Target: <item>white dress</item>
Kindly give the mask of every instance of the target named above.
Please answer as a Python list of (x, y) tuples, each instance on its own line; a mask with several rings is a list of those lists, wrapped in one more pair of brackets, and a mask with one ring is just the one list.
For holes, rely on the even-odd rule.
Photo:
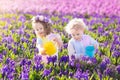
[[(46, 63), (47, 63), (47, 57), (49, 57), (49, 55), (42, 55), (40, 52), (43, 48), (41, 48), (42, 44), (43, 44), (43, 40), (41, 38), (37, 38), (36, 47), (38, 48), (39, 52), (39, 55), (43, 56), (42, 57), (42, 61)], [(53, 40), (53, 38), (57, 38), (61, 39), (60, 35), (58, 34), (54, 34), (52, 33), (48, 35), (47, 34), (46, 39), (51, 40)], [(58, 58), (58, 53), (59, 49), (57, 45), (57, 52), (53, 55), (51, 56), (57, 56), (57, 60)]]

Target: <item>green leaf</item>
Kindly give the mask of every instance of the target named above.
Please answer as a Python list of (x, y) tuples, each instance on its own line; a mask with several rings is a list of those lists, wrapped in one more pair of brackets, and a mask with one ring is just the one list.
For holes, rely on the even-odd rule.
[(54, 21), (58, 21), (59, 19), (59, 17), (52, 17), (51, 20)]
[(103, 48), (103, 52), (104, 52), (106, 56), (110, 57), (111, 56), (110, 49), (111, 48), (105, 47)]
[(0, 65), (0, 69), (1, 69), (3, 64), (1, 62)]
[(60, 80), (66, 80), (66, 76), (61, 75), (63, 76), (58, 79)]
[(92, 80), (95, 74), (92, 74), (92, 75), (89, 80)]
[(24, 41), (23, 45), (26, 50), (27, 47), (27, 43), (25, 42)]
[(100, 79), (97, 73), (94, 71), (92, 75), (90, 76), (89, 80), (93, 80), (93, 79), (97, 80), (101, 80)]
[(0, 21), (0, 28), (4, 27), (6, 25), (6, 21)]
[(2, 74), (0, 72), (0, 80), (2, 78)]
[(24, 16), (25, 16), (27, 20), (31, 20), (33, 16), (34, 15), (28, 14), (24, 14)]
[(102, 79), (104, 80), (109, 80), (109, 76), (107, 76)]
[(16, 43), (18, 40), (17, 36), (18, 36), (15, 32), (13, 35), (12, 33), (12, 37)]
[(16, 25), (16, 28), (18, 28), (22, 26), (22, 22), (18, 21)]
[(110, 57), (111, 63), (114, 64), (116, 63), (116, 58), (112, 57)]
[(27, 29), (32, 29), (32, 24), (28, 22), (25, 22), (25, 27), (26, 25)]
[(10, 55), (12, 59), (15, 59), (15, 54), (11, 53)]

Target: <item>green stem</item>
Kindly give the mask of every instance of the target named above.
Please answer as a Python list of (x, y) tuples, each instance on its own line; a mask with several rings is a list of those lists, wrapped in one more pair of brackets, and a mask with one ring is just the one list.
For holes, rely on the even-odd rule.
[(44, 77), (43, 75), (40, 79), (41, 80), (43, 80), (43, 76)]
[(116, 62), (115, 65), (117, 65), (118, 59), (119, 58), (116, 58)]

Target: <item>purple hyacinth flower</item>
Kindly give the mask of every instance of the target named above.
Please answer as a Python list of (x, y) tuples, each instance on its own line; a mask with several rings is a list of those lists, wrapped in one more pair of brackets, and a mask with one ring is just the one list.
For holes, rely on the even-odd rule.
[(71, 59), (69, 60), (75, 61), (75, 55), (70, 56)]
[(34, 63), (37, 65), (39, 65), (42, 59), (42, 56), (38, 55), (35, 55), (34, 58)]
[(93, 57), (94, 58), (90, 58), (90, 61), (94, 64), (98, 63), (97, 62), (97, 59)]
[(33, 44), (36, 43), (36, 38), (33, 38), (32, 41)]
[(33, 63), (32, 62), (30, 59), (27, 63), (28, 67), (29, 66)]
[(115, 41), (118, 37), (118, 35), (114, 34), (114, 39)]
[(65, 70), (64, 73), (64, 75), (68, 75), (69, 71), (68, 73), (68, 70)]
[(69, 61), (69, 66), (74, 67), (75, 65), (75, 61)]
[(6, 64), (9, 64), (10, 62), (10, 58), (7, 58), (6, 60)]
[(97, 72), (100, 79), (101, 80), (102, 80), (102, 74), (98, 69)]
[(45, 76), (49, 76), (51, 72), (50, 70), (45, 69), (43, 72), (44, 77)]
[(89, 57), (83, 56), (81, 56), (81, 61), (88, 61), (89, 59)]
[(29, 74), (24, 72), (22, 72), (21, 75), (21, 79), (24, 80), (29, 80)]
[(14, 74), (13, 73), (9, 73), (7, 76), (7, 79), (10, 80), (14, 80)]
[(111, 55), (116, 58), (120, 57), (120, 52), (116, 51)]
[(50, 62), (55, 63), (57, 60), (57, 56), (50, 56), (48, 57), (47, 58), (49, 64)]
[(8, 66), (6, 64), (2, 69), (2, 75), (4, 75), (5, 76), (9, 70)]
[(38, 48), (35, 48), (34, 52), (36, 53), (40, 53), (39, 52)]
[(78, 62), (77, 61), (76, 66), (77, 69), (80, 68), (80, 63)]
[(17, 49), (15, 47), (13, 50), (14, 55), (15, 54), (17, 53)]
[(63, 45), (65, 49), (68, 47), (68, 43), (66, 43)]
[(116, 69), (120, 75), (120, 66), (119, 64), (116, 68)]
[(11, 67), (15, 67), (15, 61), (14, 60), (10, 60), (9, 64), (7, 64)]
[(30, 34), (26, 33), (26, 38), (30, 39), (28, 38), (30, 38)]
[(6, 47), (10, 50), (14, 48), (13, 47), (9, 45)]
[(27, 19), (23, 16), (20, 16), (18, 20), (24, 23), (26, 20)]
[(24, 30), (23, 29), (19, 29), (17, 33), (20, 35), (24, 34)]
[(111, 70), (113, 69), (107, 68), (104, 72), (105, 75), (108, 76), (112, 76), (113, 71)]
[(107, 57), (103, 59), (103, 62), (105, 62), (105, 64), (110, 64), (110, 59)]
[(72, 72), (70, 72), (69, 75), (71, 77), (73, 77), (74, 73)]
[(20, 63), (20, 66), (24, 66), (27, 62), (27, 59), (23, 59)]
[(41, 70), (42, 68), (43, 70), (43, 65), (41, 64), (36, 65), (36, 63), (33, 67), (33, 70), (36, 70), (37, 72)]
[(7, 54), (7, 51), (3, 50), (2, 54), (5, 55)]
[(3, 56), (0, 52), (0, 63), (2, 61), (3, 57)]
[(66, 62), (64, 63), (69, 62), (69, 56), (63, 56), (60, 58), (60, 62)]
[(99, 34), (103, 33), (104, 29), (102, 27), (98, 27), (98, 32)]
[(74, 75), (74, 79), (75, 78), (79, 80), (82, 78), (82, 71), (78, 70), (77, 70)]
[(105, 62), (102, 62), (101, 61), (100, 66), (101, 71), (104, 71), (106, 69), (107, 65)]

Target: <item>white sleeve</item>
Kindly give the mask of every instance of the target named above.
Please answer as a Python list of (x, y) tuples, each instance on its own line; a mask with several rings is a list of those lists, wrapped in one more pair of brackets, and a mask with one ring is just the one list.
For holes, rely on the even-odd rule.
[(70, 56), (75, 55), (75, 50), (72, 44), (69, 42), (68, 45), (68, 55)]
[(41, 45), (40, 44), (36, 44), (36, 47), (39, 49)]
[(43, 50), (43, 49), (41, 44), (36, 44), (37, 49), (38, 47), (39, 53), (40, 55), (41, 53), (40, 54), (41, 50)]
[(99, 44), (94, 38), (90, 37), (90, 44), (92, 45), (96, 45), (98, 49), (99, 45)]

